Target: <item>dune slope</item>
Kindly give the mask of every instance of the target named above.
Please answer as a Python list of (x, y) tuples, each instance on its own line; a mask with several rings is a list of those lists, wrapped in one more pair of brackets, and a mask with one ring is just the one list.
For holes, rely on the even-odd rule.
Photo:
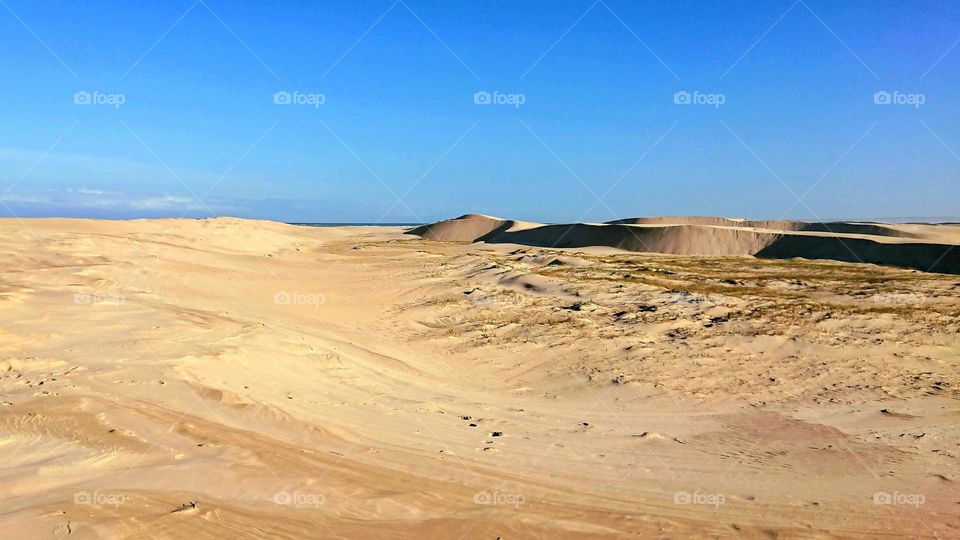
[(409, 232), (429, 239), (512, 244), (553, 248), (580, 248), (600, 246), (630, 251), (699, 256), (753, 256), (765, 258), (806, 258), (900, 266), (923, 271), (956, 274), (960, 273), (960, 250), (954, 249), (960, 242), (960, 227), (948, 224), (899, 224), (832, 222), (753, 221), (711, 217), (679, 217), (633, 218), (601, 224), (584, 223), (548, 225), (513, 221), (471, 214), (415, 228)]

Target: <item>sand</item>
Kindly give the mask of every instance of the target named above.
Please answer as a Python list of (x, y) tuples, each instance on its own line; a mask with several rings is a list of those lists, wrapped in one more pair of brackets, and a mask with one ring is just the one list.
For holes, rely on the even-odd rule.
[(764, 258), (804, 258), (893, 265), (933, 272), (960, 274), (960, 249), (954, 249), (960, 242), (960, 224), (896, 224), (861, 222), (824, 222), (764, 221), (707, 217), (665, 217), (624, 219), (601, 224), (582, 223), (549, 225), (511, 220), (476, 214), (467, 215), (419, 227), (410, 232), (426, 238), (438, 240), (517, 244), (554, 248), (605, 246), (630, 251), (684, 255), (717, 256), (749, 255)]
[[(538, 225), (472, 219), (468, 236), (528, 232), (524, 242), (443, 242), (388, 227), (315, 228), (224, 218), (207, 220), (0, 220), (0, 538), (665, 538), (955, 538), (960, 536), (960, 284), (957, 275), (870, 264), (754, 257), (749, 253), (635, 254), (605, 245), (561, 248), (537, 247), (547, 237)], [(719, 223), (611, 225), (664, 230), (646, 238), (678, 251), (716, 247), (690, 227), (707, 227), (739, 249), (754, 247), (760, 234), (813, 236), (832, 233)], [(876, 229), (839, 233), (881, 245), (946, 244), (952, 233), (915, 224), (880, 239)], [(445, 224), (448, 240), (474, 240)]]

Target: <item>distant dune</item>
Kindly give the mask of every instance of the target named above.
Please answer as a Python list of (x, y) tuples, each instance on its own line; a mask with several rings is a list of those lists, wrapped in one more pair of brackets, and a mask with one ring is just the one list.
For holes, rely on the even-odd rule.
[(444, 241), (507, 243), (539, 247), (572, 248), (602, 246), (637, 252), (708, 256), (753, 256), (765, 258), (794, 258), (821, 259), (900, 266), (928, 272), (960, 274), (960, 250), (954, 249), (960, 242), (960, 226), (953, 224), (897, 224), (866, 222), (821, 222), (741, 220), (718, 217), (659, 217), (631, 218), (604, 223), (544, 224), (511, 220), (476, 214), (467, 215), (414, 228), (407, 232), (429, 239)]

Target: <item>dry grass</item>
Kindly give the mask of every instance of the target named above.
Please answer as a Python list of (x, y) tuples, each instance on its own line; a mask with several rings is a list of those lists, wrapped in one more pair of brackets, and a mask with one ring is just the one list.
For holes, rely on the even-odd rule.
[[(454, 338), (459, 351), (483, 351), (485, 347), (516, 347), (519, 358), (527, 346), (548, 347), (560, 360), (550, 366), (555, 376), (583, 377), (602, 385), (618, 377), (624, 381), (649, 381), (706, 395), (713, 391), (703, 384), (720, 365), (737, 372), (745, 388), (767, 388), (770, 378), (791, 377), (803, 369), (815, 373), (821, 360), (810, 351), (829, 351), (845, 357), (853, 350), (876, 356), (884, 342), (895, 341), (902, 356), (931, 343), (951, 343), (960, 332), (960, 287), (955, 276), (922, 273), (895, 268), (804, 260), (766, 260), (743, 257), (699, 258), (640, 254), (598, 256), (531, 248), (507, 250), (453, 249), (446, 243), (431, 243), (424, 250), (463, 258), (430, 258), (423, 275), (438, 273), (439, 284), (454, 282), (456, 291), (412, 302), (401, 309), (427, 319), (443, 314), (450, 323), (426, 330), (429, 337)], [(870, 370), (888, 374), (898, 392), (920, 391), (909, 374), (879, 362)], [(546, 292), (521, 290), (500, 280), (525, 274), (550, 280)], [(832, 391), (812, 382), (801, 393), (826, 396)], [(554, 258), (575, 256), (587, 264), (549, 265)], [(581, 340), (600, 340), (605, 347), (585, 351), (577, 344)], [(477, 289), (483, 302), (463, 292)], [(683, 370), (689, 375), (676, 379), (676, 370)], [(766, 355), (759, 363), (756, 355), (763, 350)], [(783, 343), (771, 351), (769, 343)], [(782, 355), (781, 364), (769, 361)], [(794, 395), (769, 399), (794, 399)]]

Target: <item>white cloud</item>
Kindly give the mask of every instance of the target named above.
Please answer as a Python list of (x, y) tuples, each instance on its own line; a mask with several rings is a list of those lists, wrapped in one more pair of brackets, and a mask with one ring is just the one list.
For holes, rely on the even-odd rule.
[(13, 203), (36, 204), (48, 204), (52, 202), (49, 198), (36, 196), (24, 196), (8, 193), (10, 192), (0, 192), (0, 201)]
[(86, 195), (111, 195), (118, 196), (123, 194), (117, 191), (112, 191), (96, 189), (82, 187), (80, 188), (67, 188), (65, 192), (72, 193), (76, 193)]
[(0, 190), (0, 202), (33, 206), (101, 209), (122, 210), (199, 212), (208, 210), (219, 211), (231, 210), (231, 207), (217, 204), (212, 201), (199, 201), (193, 197), (165, 194), (142, 196), (127, 195), (122, 192), (83, 187), (79, 188), (67, 188), (63, 190), (44, 189), (34, 193), (18, 194)]
[[(164, 196), (145, 198), (130, 201), (129, 205), (135, 208), (145, 210), (162, 210), (181, 209), (185, 211), (194, 203), (195, 199), (191, 197), (164, 195)], [(195, 205), (202, 208), (206, 207), (202, 203)]]

